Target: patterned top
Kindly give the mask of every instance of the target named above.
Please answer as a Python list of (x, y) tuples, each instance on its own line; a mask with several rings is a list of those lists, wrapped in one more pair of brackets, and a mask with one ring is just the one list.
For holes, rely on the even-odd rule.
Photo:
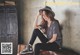
[[(57, 38), (55, 42), (60, 46), (61, 46), (62, 38), (62, 34), (60, 30), (60, 26), (58, 21), (56, 20), (52, 22), (51, 23), (50, 27), (48, 27), (46, 33), (45, 33), (48, 39), (50, 40), (52, 38), (53, 34), (57, 34)], [(42, 27), (43, 27), (43, 26), (42, 25)]]

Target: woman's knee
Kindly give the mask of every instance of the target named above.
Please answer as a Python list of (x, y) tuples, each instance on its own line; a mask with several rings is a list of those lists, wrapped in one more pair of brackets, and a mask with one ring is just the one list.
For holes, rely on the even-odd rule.
[(38, 29), (34, 29), (34, 31), (41, 31)]
[(35, 48), (40, 48), (41, 44), (42, 43), (37, 43), (36, 45), (35, 43)]
[(33, 32), (35, 33), (39, 33), (41, 31), (38, 29), (34, 29)]
[(40, 45), (40, 43), (38, 43), (34, 45), (36, 46), (34, 47), (39, 47)]

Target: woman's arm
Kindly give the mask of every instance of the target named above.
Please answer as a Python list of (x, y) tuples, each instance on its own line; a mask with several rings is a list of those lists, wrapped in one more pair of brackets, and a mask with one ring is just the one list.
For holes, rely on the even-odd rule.
[(38, 19), (40, 15), (37, 15), (35, 23), (35, 27), (37, 30), (38, 26), (39, 28)]
[(52, 38), (46, 43), (53, 43), (55, 40), (56, 42), (57, 34), (53, 34)]

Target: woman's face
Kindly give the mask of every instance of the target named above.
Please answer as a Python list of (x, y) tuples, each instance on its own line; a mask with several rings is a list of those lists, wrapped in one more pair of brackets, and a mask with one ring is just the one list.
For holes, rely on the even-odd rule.
[(45, 11), (43, 11), (42, 16), (46, 22), (47, 21), (48, 21), (49, 18), (46, 16)]

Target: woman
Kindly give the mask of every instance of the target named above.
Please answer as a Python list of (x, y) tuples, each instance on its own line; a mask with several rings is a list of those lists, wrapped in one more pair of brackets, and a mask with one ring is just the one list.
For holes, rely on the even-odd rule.
[[(21, 53), (22, 54), (31, 53), (32, 51), (32, 45), (33, 45), (36, 38), (37, 37), (40, 39), (41, 43), (37, 43), (35, 46), (35, 47), (34, 51), (35, 55), (39, 55), (40, 50), (49, 50), (53, 51), (59, 49), (59, 48), (61, 45), (61, 41), (62, 37), (61, 39), (61, 33), (59, 24), (58, 20), (57, 20), (54, 18), (55, 14), (54, 13), (50, 7), (46, 6), (45, 8), (41, 9), (40, 10), (40, 14), (38, 15), (36, 20), (38, 19), (38, 18), (41, 14), (42, 18), (42, 21), (40, 25), (37, 24), (37, 21), (36, 22), (34, 31), (33, 32), (32, 37), (29, 43), (29, 45), (26, 50), (25, 48)], [(45, 34), (45, 35), (44, 36), (44, 34)]]

